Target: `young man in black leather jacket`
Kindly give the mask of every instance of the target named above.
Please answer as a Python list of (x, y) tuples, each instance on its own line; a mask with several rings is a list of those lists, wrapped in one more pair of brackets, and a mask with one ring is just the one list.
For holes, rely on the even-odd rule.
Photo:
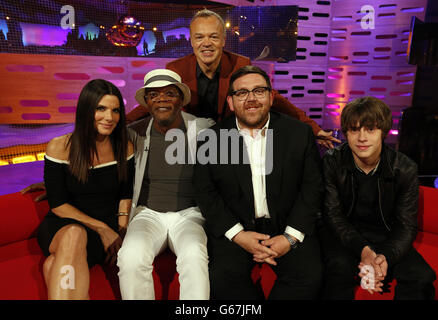
[(371, 292), (382, 292), (383, 285), (392, 279), (396, 278), (395, 299), (433, 299), (435, 290), (432, 284), (436, 274), (412, 245), (417, 233), (418, 182), (416, 164), (405, 155), (390, 148), (383, 143), (392, 125), (391, 109), (379, 99), (371, 97), (363, 97), (350, 102), (343, 110), (341, 117), (342, 130), (348, 142), (324, 154), (323, 163), (325, 194), (323, 220), (319, 231), (325, 266), (325, 283), (323, 291), (323, 299), (354, 299), (354, 289), (361, 277), (361, 287)]

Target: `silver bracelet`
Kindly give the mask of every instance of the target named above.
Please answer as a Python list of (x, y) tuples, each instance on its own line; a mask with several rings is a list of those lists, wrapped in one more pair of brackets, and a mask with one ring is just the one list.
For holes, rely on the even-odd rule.
[(116, 215), (119, 216), (127, 216), (130, 214), (126, 212), (120, 212)]

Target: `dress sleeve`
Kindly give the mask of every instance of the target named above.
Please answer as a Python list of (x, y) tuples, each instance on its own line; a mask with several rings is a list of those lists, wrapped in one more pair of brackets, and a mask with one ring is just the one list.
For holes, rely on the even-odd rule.
[(126, 181), (122, 182), (120, 192), (120, 199), (131, 199), (133, 195), (133, 184), (135, 165), (134, 160), (134, 156), (132, 156), (127, 162), (127, 169), (128, 173)]
[(67, 193), (65, 182), (65, 164), (56, 162), (49, 159), (45, 156), (44, 173), (44, 180), (49, 204), (50, 208), (55, 208), (63, 204), (68, 202), (68, 198)]

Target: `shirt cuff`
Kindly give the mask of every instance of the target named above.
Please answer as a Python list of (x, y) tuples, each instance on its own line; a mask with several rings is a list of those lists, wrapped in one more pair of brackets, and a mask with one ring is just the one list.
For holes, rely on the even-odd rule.
[(285, 232), (294, 237), (300, 242), (303, 242), (305, 236), (306, 235), (301, 232), (289, 226), (287, 226)]
[(234, 236), (241, 231), (245, 229), (244, 228), (240, 223), (238, 223), (235, 225), (225, 233), (225, 236), (231, 241)]

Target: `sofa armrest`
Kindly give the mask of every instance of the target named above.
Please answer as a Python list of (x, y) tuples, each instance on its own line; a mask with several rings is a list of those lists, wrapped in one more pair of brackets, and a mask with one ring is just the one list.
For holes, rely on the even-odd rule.
[(34, 236), (38, 227), (42, 220), (49, 210), (48, 202), (46, 201), (34, 202), (34, 198), (42, 192), (36, 192), (23, 195), (20, 192), (0, 196), (0, 214), (1, 218), (0, 229), (0, 246), (10, 243), (23, 240), (28, 239)]
[(422, 186), (420, 186), (419, 193), (418, 220), (419, 218), (419, 230), (436, 234), (438, 234), (438, 189)]

